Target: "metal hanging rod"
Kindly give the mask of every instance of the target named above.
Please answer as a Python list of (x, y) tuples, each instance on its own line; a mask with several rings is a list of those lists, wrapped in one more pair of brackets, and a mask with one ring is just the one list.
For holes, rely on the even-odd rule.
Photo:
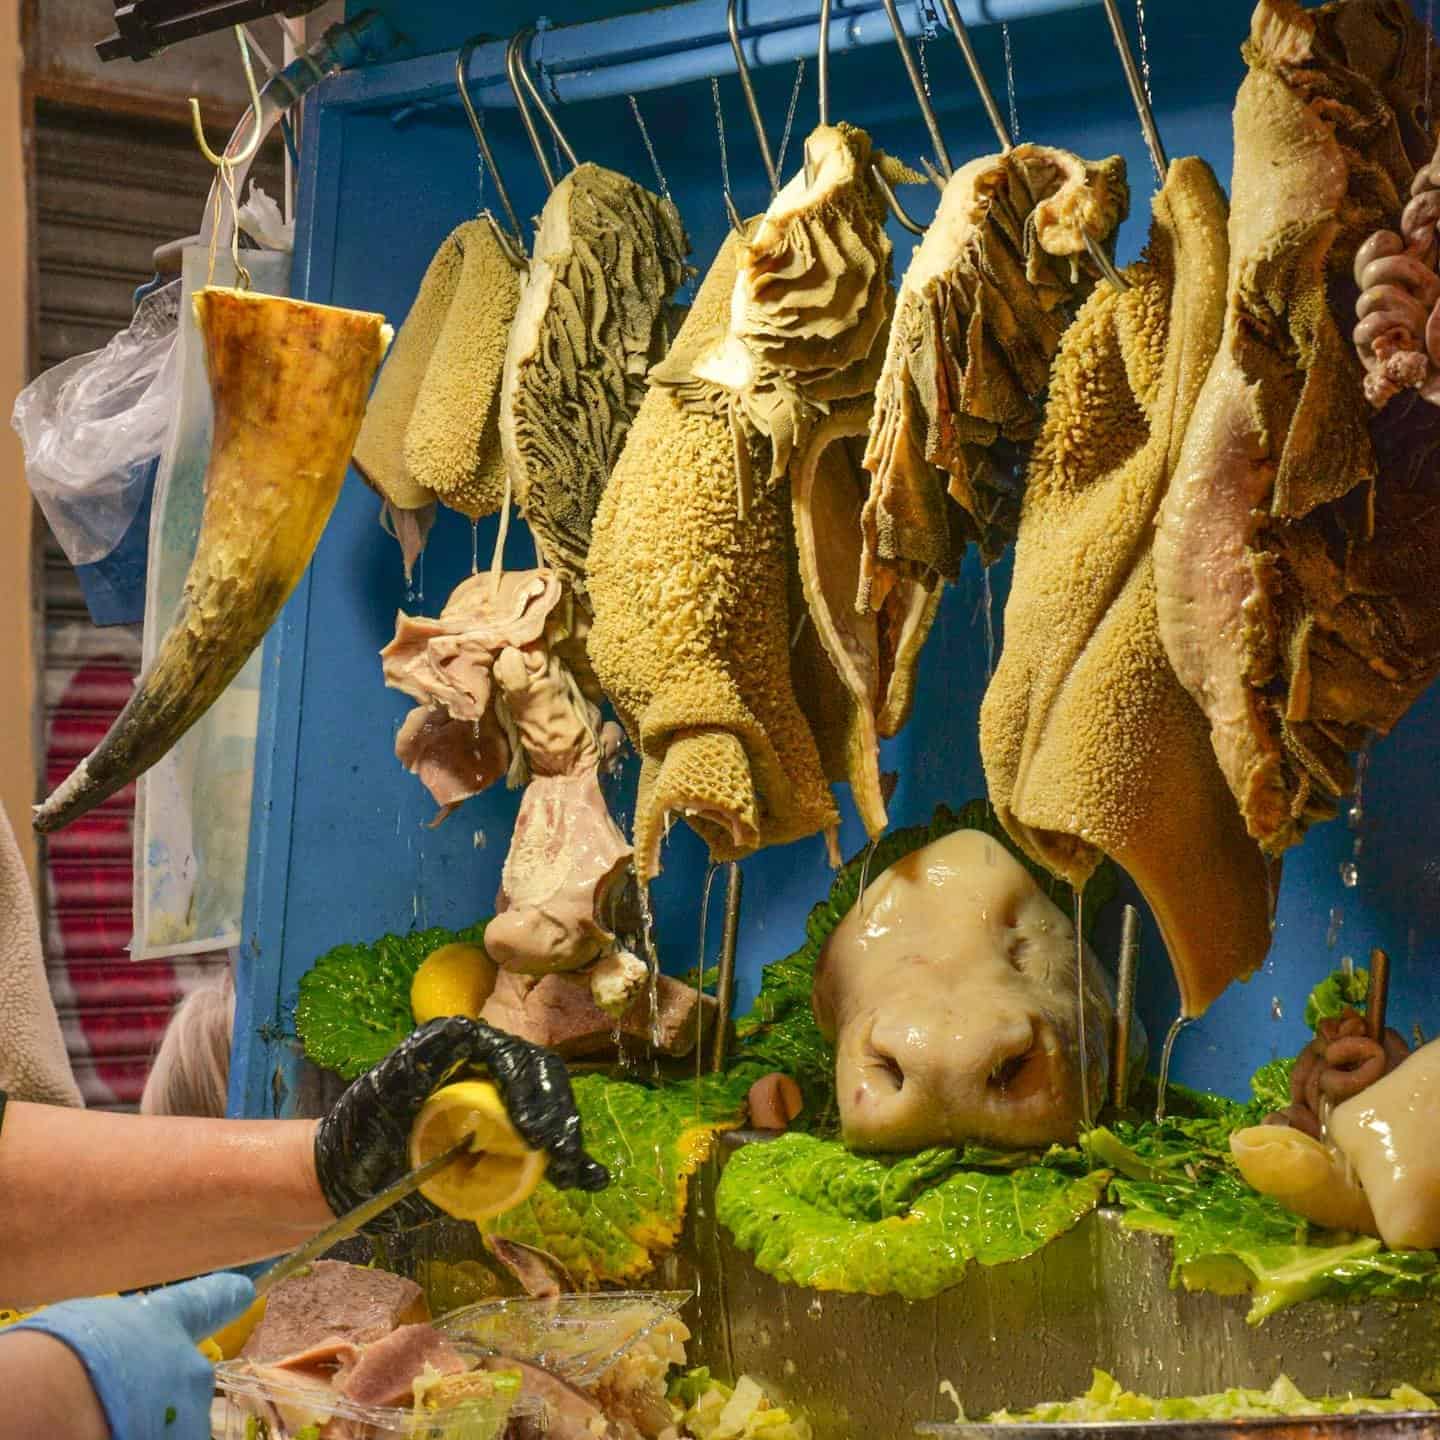
[[(735, 72), (735, 60), (726, 19), (726, 0), (685, 0), (661, 9), (539, 31), (527, 44), (529, 71), (549, 102), (568, 104), (650, 91)], [(343, 74), (329, 84), (326, 103), (386, 107), (417, 103), (457, 103), (453, 54), (438, 54)], [(807, 5), (802, 14), (793, 0), (742, 0), (739, 40), (751, 69), (790, 64), (819, 52), (819, 16)], [(882, 0), (860, 0), (834, 8), (829, 51), (835, 55), (895, 42)], [(959, 0), (955, 12), (972, 28), (1093, 8), (1099, 0)], [(514, 109), (515, 102), (507, 80), (504, 40), (476, 47), (466, 74), (471, 95), (482, 109)], [(906, 35), (923, 36), (927, 27), (915, 0), (901, 0), (901, 18)]]
[(1168, 169), (1167, 159), (1143, 80), (1118, 8), (1118, 0), (1103, 0), (1115, 45), (1121, 61), (1155, 171), (1158, 182), (1163, 185)]

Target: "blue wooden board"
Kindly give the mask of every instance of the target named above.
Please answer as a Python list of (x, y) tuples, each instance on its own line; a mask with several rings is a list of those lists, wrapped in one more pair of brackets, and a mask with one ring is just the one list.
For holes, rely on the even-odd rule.
[[(410, 702), (383, 687), (377, 657), (401, 609), (434, 615), (471, 565), (471, 529), (461, 517), (443, 512), (409, 595), (395, 544), (378, 529), (376, 498), (352, 474), (310, 569), (268, 644), (232, 1103), (237, 1113), (284, 1113), (291, 1100), (293, 1050), (285, 1043), (299, 976), (331, 945), (417, 925), (462, 925), (491, 912), (518, 796), (492, 790), (431, 831), (429, 796), (393, 759), (393, 735)], [(1319, 829), (1287, 862), (1273, 953), (1262, 974), (1226, 996), (1180, 1040), (1174, 1074), (1188, 1083), (1237, 1094), (1257, 1064), (1300, 1047), (1305, 993), (1348, 952), (1362, 962), (1371, 945), (1385, 945), (1395, 960), (1392, 1015), (1440, 1024), (1433, 973), (1440, 916), (1440, 788), (1428, 753), (1440, 721), (1440, 697), (1430, 696), (1375, 753), (1359, 832), (1337, 822)], [(307, 115), (296, 292), (320, 301), (379, 309), (400, 323), (435, 247), (477, 208), (475, 148), (449, 92), (397, 110), (383, 104), (384, 66), (368, 88), (320, 87)], [(1135, 198), (1119, 249), (1122, 261), (1138, 252), (1148, 222), (1149, 166), (1101, 10), (1092, 6), (1011, 26), (1019, 136), (1128, 158)], [(983, 792), (975, 726), (987, 670), (981, 576), (973, 554), (947, 598), (924, 657), (915, 717), (884, 758), (902, 777), (891, 810), (896, 826), (923, 822), (937, 802), (960, 803)], [(1171, 154), (1200, 153), (1228, 183), (1231, 97), (1243, 71), (1237, 54), (1251, 8), (1247, 0), (1150, 7), (1149, 56), (1161, 127)], [(718, 140), (709, 84), (693, 82), (639, 97), (658, 159), (691, 233), (696, 263), (706, 265), (723, 237)], [(746, 862), (738, 1000), (748, 1006), (763, 965), (799, 944), (806, 914), (831, 881), (818, 838)], [(914, 162), (925, 141), (895, 50), (882, 45), (832, 62), (832, 115), (866, 126), (880, 145)], [(655, 893), (661, 959), (672, 974), (694, 965), (704, 853), (689, 830), (676, 824)], [(562, 118), (581, 156), (652, 181), (650, 162), (628, 103), (620, 97), (564, 107)], [(955, 160), (995, 148), (952, 42), (944, 34), (927, 46), (926, 67)], [(767, 196), (736, 80), (721, 80), (732, 185), (742, 210), (760, 209)], [(538, 213), (544, 195), (513, 111), (495, 111), (488, 128), (522, 215)], [(1177, 1012), (1176, 992), (1153, 923), (1145, 920), (1140, 1011), (1153, 1040)], [(466, 19), (432, 0), (404, 7), (430, 49), (459, 45)], [(789, 66), (757, 75), (761, 103), (777, 143), (794, 73)], [(1005, 67), (998, 25), (975, 31), (982, 59), (1003, 94)], [(787, 172), (814, 113), (813, 65), (807, 75)], [(995, 641), (999, 644), (1008, 562), (993, 572)], [(515, 527), (506, 563), (531, 562), (523, 527)], [(1357, 837), (1363, 844), (1353, 889), (1340, 879)], [(935, 199), (929, 188), (906, 193), (907, 204), (922, 217)], [(1102, 953), (1114, 955), (1119, 907), (1102, 929)], [(847, 854), (860, 848), (862, 830), (850, 815), (842, 837)], [(897, 275), (914, 243), (896, 230)], [(488, 557), (495, 527), (481, 524), (478, 551)]]

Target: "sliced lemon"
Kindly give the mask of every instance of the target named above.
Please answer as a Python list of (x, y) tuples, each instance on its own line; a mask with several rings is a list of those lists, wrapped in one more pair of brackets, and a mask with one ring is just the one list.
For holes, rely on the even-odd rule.
[(485, 1220), (506, 1212), (526, 1201), (540, 1183), (547, 1164), (546, 1154), (529, 1149), (511, 1124), (497, 1089), (487, 1081), (456, 1082), (437, 1091), (425, 1103), (410, 1132), (409, 1159), (415, 1169), (454, 1146), (469, 1132), (474, 1134), (470, 1153), (458, 1158), (421, 1187), (421, 1193), (447, 1214), (460, 1219)]
[(436, 1018), (458, 1015), (477, 1018), (495, 986), (497, 967), (482, 947), (473, 944), (458, 942), (439, 947), (426, 958), (413, 977), (410, 994), (412, 1010), (416, 1023), (422, 1025)]

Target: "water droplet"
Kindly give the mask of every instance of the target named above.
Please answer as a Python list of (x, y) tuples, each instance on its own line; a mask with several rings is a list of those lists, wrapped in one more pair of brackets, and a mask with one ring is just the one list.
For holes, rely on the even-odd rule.
[(821, 1299), (817, 1294), (811, 1301), (807, 1309), (807, 1313), (812, 1317), (817, 1318), (823, 1314), (823, 1307)]
[(476, 829), (472, 835), (472, 843), (474, 848), (479, 849), (485, 849), (487, 842), (487, 838), (484, 830)]
[(1354, 888), (1358, 885), (1359, 874), (1357, 865), (1352, 860), (1342, 862), (1339, 867), (1339, 873), (1342, 884), (1347, 888)]
[(1348, 977), (1353, 976), (1354, 972), (1354, 961), (1353, 956), (1347, 954), (1342, 956), (1340, 966), (1343, 973)]
[(1359, 829), (1363, 823), (1365, 818), (1363, 805), (1358, 802), (1347, 809), (1346, 819), (1348, 826), (1352, 829)]
[(1329, 915), (1329, 923), (1326, 938), (1326, 947), (1333, 950), (1338, 942), (1339, 934), (1344, 922), (1343, 908), (1336, 906), (1331, 908)]
[(1270, 1013), (1272, 1020), (1278, 1022), (1283, 1020), (1283, 1010), (1280, 998), (1274, 995), (1271, 1002)]

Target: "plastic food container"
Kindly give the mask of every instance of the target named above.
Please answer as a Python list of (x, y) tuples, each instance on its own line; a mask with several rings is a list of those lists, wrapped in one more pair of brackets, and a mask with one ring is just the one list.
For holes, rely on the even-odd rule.
[(691, 1298), (691, 1293), (637, 1291), (563, 1295), (546, 1299), (510, 1298), (480, 1303), (454, 1311), (437, 1321), (435, 1327), (455, 1341), (544, 1368), (580, 1389), (589, 1386), (664, 1320), (676, 1315)]
[(418, 1412), (412, 1408), (361, 1405), (345, 1399), (328, 1388), (297, 1375), (292, 1383), (256, 1373), (246, 1361), (229, 1361), (216, 1368), (219, 1399), (212, 1412), (214, 1440), (332, 1440), (390, 1440), (390, 1436), (413, 1440), (529, 1440), (545, 1434), (548, 1413), (542, 1400), (521, 1393), (518, 1373), (493, 1397), (468, 1400), (450, 1409)]

